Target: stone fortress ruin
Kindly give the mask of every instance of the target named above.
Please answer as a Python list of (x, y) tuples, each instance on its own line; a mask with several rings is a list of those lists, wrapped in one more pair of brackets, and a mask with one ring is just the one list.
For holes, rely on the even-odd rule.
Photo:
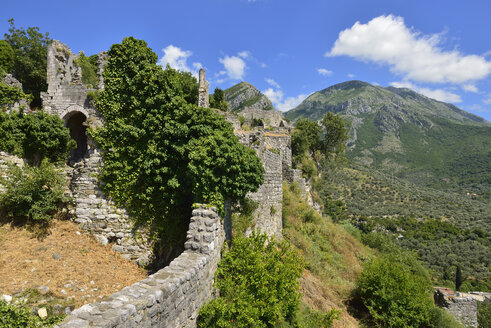
[[(145, 230), (135, 230), (133, 223), (124, 209), (119, 208), (105, 196), (98, 184), (97, 175), (103, 163), (100, 151), (87, 133), (87, 127), (97, 127), (103, 125), (103, 119), (91, 102), (91, 92), (103, 89), (104, 85), (102, 74), (108, 55), (103, 52), (97, 55), (99, 83), (92, 89), (82, 84), (82, 70), (77, 64), (78, 57), (64, 44), (55, 40), (48, 47), (47, 73), (48, 91), (41, 94), (44, 109), (47, 113), (60, 116), (70, 130), (70, 134), (77, 143), (77, 148), (71, 152), (67, 172), (69, 188), (74, 200), (73, 219), (84, 230), (91, 233), (101, 244), (109, 244), (126, 259), (143, 265), (152, 259), (152, 245), (147, 239)], [(193, 211), (184, 252), (167, 266), (149, 277), (110, 296), (100, 303), (88, 304), (74, 311), (59, 327), (67, 328), (72, 327), (196, 327), (196, 320), (200, 307), (213, 296), (213, 281), (225, 235), (224, 223), (213, 208), (202, 206)], [(291, 182), (296, 181), (307, 191), (307, 184), (298, 170), (293, 169), (289, 134), (281, 118), (281, 113), (274, 113), (274, 119), (268, 121), (268, 130), (241, 131), (238, 117), (230, 113), (222, 113), (233, 126), (240, 142), (255, 150), (265, 169), (263, 186), (248, 196), (259, 204), (254, 214), (256, 219), (252, 228), (281, 239), (282, 233), (282, 184), (284, 180)], [(205, 78), (205, 70), (199, 72), (199, 107), (209, 107), (209, 84)], [(253, 115), (261, 115), (252, 110)]]
[[(109, 327), (196, 327), (197, 316), (202, 305), (214, 297), (213, 282), (225, 236), (227, 221), (219, 217), (215, 208), (202, 205), (193, 210), (183, 252), (168, 265), (145, 279), (107, 297), (101, 302), (85, 305), (75, 310), (57, 327), (62, 328)], [(82, 84), (82, 70), (77, 64), (78, 56), (60, 41), (54, 41), (48, 46), (47, 91), (42, 96), (44, 110), (63, 119), (78, 147), (71, 153), (67, 170), (70, 191), (74, 199), (73, 220), (103, 244), (109, 244), (126, 259), (142, 265), (149, 262), (152, 256), (152, 245), (146, 238), (146, 231), (135, 229), (125, 210), (118, 207), (102, 193), (96, 177), (103, 163), (100, 151), (86, 131), (88, 126), (95, 127), (103, 125), (103, 119), (91, 102), (91, 91), (104, 89), (102, 74), (107, 58), (107, 53), (98, 53), (98, 69), (99, 81), (93, 90)], [(303, 179), (299, 170), (293, 169), (289, 127), (283, 119), (281, 113), (272, 110), (266, 111), (255, 108), (245, 108), (239, 113), (247, 120), (261, 118), (265, 123), (261, 129), (244, 130), (238, 116), (232, 113), (221, 112), (234, 128), (235, 134), (241, 143), (255, 150), (265, 169), (263, 186), (247, 196), (259, 204), (254, 214), (255, 220), (252, 228), (278, 238), (282, 237), (282, 181), (297, 182), (307, 200), (313, 205), (308, 182)], [(435, 295), (437, 302), (468, 325), (475, 326), (476, 320), (477, 302), (491, 299), (490, 295), (451, 295), (447, 292), (438, 291)], [(205, 71), (200, 69), (198, 107), (209, 107), (209, 85), (205, 78)], [(5, 162), (12, 161), (21, 166), (23, 161), (0, 151), (0, 174)]]

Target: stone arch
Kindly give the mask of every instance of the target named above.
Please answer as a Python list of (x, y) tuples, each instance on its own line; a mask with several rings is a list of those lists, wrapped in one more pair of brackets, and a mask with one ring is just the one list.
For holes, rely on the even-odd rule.
[(62, 114), (62, 118), (63, 118), (65, 122), (65, 126), (70, 129), (70, 136), (75, 140), (77, 144), (77, 148), (71, 151), (70, 154), (69, 161), (78, 161), (82, 159), (86, 155), (88, 150), (88, 146), (86, 130), (86, 125), (84, 124), (87, 120), (88, 114), (86, 110), (80, 106), (72, 105), (65, 110)]

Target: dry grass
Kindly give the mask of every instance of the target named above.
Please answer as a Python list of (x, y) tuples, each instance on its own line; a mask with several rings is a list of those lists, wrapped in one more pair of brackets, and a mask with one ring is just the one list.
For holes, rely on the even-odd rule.
[(348, 313), (346, 304), (356, 284), (356, 280), (362, 269), (362, 262), (372, 256), (373, 251), (363, 245), (341, 225), (332, 223), (330, 219), (322, 217), (316, 213), (312, 214), (311, 208), (300, 196), (297, 190), (284, 184), (283, 192), (284, 198), (284, 220), (285, 226), (284, 235), (299, 251), (307, 264), (307, 269), (301, 281), (303, 301), (314, 309), (327, 311), (333, 308), (341, 310), (341, 318), (334, 323), (333, 327), (358, 327), (358, 322)]
[[(13, 227), (7, 224), (0, 225), (0, 294), (6, 294), (15, 295), (40, 286), (47, 286), (56, 297), (73, 299), (74, 304), (78, 306), (96, 301), (146, 277), (146, 273), (134, 263), (128, 262), (112, 250), (110, 246), (104, 246), (95, 241), (90, 235), (80, 232), (78, 226), (74, 222), (54, 220), (51, 229), (51, 233), (42, 240), (37, 239), (33, 234), (22, 228)], [(59, 255), (59, 259), (54, 259)]]

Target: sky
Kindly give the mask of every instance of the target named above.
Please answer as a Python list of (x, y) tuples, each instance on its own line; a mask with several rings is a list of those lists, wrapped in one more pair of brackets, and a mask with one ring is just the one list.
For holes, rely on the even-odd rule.
[(172, 1), (52, 0), (39, 1), (5, 0), (0, 11), (0, 33), (8, 33), (8, 19), (14, 18), (16, 27), (38, 26), (41, 32), (49, 32), (50, 37), (66, 44), (76, 53), (83, 50), (87, 56), (106, 50), (128, 36), (145, 40), (159, 58), (159, 63), (196, 74), (199, 68), (205, 68), (211, 92), (217, 87), (225, 89), (243, 81), (251, 83), (270, 98), (277, 109), (284, 111), (295, 107), (311, 93), (348, 80), (359, 80), (382, 86), (408, 87), (431, 98), (448, 102), (491, 121), (491, 0), (448, 1), (432, 0), (301, 0), (176, 0)]

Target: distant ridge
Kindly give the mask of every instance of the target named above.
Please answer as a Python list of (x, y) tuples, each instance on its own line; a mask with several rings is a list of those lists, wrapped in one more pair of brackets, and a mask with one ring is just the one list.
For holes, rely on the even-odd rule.
[(286, 117), (294, 121), (303, 118), (319, 121), (326, 112), (333, 112), (342, 115), (351, 125), (347, 156), (353, 163), (375, 169), (407, 179), (413, 182), (442, 189), (453, 188), (465, 188), (473, 190), (489, 190), (491, 183), (491, 124), (483, 118), (465, 111), (453, 105), (432, 99), (406, 88), (384, 87), (372, 85), (366, 82), (353, 80), (337, 84), (312, 94), (295, 108), (285, 113)]
[(246, 82), (242, 82), (229, 88), (224, 91), (225, 96), (225, 100), (230, 104), (232, 111), (236, 112), (240, 112), (245, 108), (252, 108), (264, 110), (274, 110), (274, 107), (271, 101), (256, 88), (252, 85)]

